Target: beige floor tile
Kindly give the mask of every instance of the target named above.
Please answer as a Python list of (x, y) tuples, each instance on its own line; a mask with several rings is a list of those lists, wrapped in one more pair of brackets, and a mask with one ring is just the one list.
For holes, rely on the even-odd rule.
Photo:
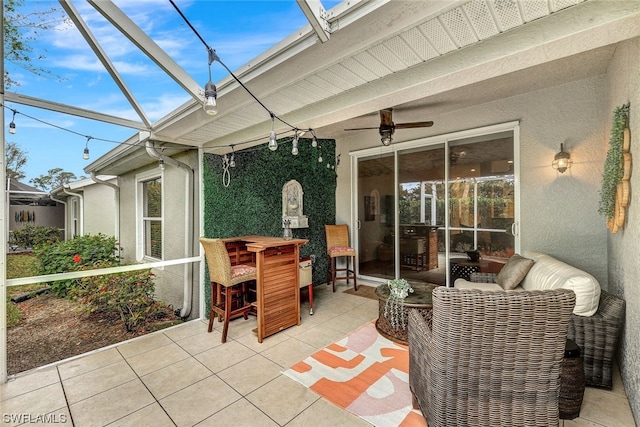
[(346, 333), (327, 327), (322, 326), (329, 322), (326, 322), (310, 329), (303, 334), (299, 335), (295, 338), (314, 347), (317, 350), (323, 348), (345, 336)]
[(173, 422), (162, 408), (159, 403), (156, 402), (120, 419), (109, 425), (109, 427), (138, 427), (142, 426), (165, 427), (173, 427), (174, 423)]
[(279, 425), (245, 399), (241, 399), (236, 402), (211, 416), (197, 426), (200, 427), (242, 426), (263, 427), (276, 427)]
[(59, 375), (56, 367), (50, 367), (45, 369), (32, 371), (9, 379), (5, 384), (0, 384), (0, 402), (22, 394), (30, 392), (57, 382), (59, 382)]
[(281, 366), (284, 369), (288, 369), (290, 366), (314, 353), (319, 349), (296, 338), (291, 337), (278, 345), (270, 348), (260, 353), (267, 358)]
[[(603, 425), (601, 424), (596, 423), (580, 418), (576, 418), (572, 420), (560, 420), (560, 427), (603, 427)], [(615, 427), (613, 426), (604, 426), (607, 427)]]
[(341, 315), (327, 321), (318, 326), (321, 328), (326, 328), (335, 330), (341, 332), (343, 336), (359, 328), (367, 322), (362, 322), (362, 319), (354, 317), (350, 315)]
[(155, 371), (163, 368), (191, 356), (176, 344), (171, 341), (171, 344), (156, 348), (145, 353), (142, 353), (127, 359), (128, 362), (134, 370), (139, 376), (143, 376)]
[(95, 369), (101, 368), (108, 365), (119, 362), (123, 360), (120, 354), (114, 347), (110, 349), (101, 351), (66, 362), (58, 366), (61, 379), (65, 379), (88, 372)]
[(70, 409), (75, 426), (83, 427), (88, 426), (103, 426), (107, 424), (120, 419), (134, 412), (155, 402), (152, 396), (140, 380), (136, 379), (92, 397), (70, 405)]
[(214, 375), (203, 380), (169, 396), (161, 400), (160, 403), (177, 426), (192, 426), (202, 421), (226, 407), (242, 397), (219, 378)]
[(372, 425), (356, 416), (340, 408), (321, 398), (319, 399), (293, 419), (286, 427), (304, 427), (320, 425), (333, 426), (365, 427)]
[(269, 336), (268, 337), (264, 337), (262, 343), (258, 343), (257, 334), (252, 332), (243, 336), (235, 338), (235, 340), (250, 349), (257, 353), (260, 353), (281, 343), (285, 341), (291, 337), (285, 333), (292, 329), (297, 328), (297, 326), (294, 326), (285, 330)]
[(188, 358), (170, 365), (166, 367), (155, 371), (141, 378), (144, 383), (157, 400), (161, 399), (180, 390), (196, 383), (212, 375), (212, 372), (194, 358)]
[[(284, 425), (294, 418), (301, 412), (308, 408), (314, 402), (320, 398), (319, 396), (307, 388), (280, 374), (280, 376), (245, 397), (263, 412), (279, 424)], [(331, 425), (323, 423), (321, 425)]]
[(130, 358), (138, 355), (172, 343), (171, 339), (163, 333), (154, 333), (140, 338), (126, 343), (117, 347), (118, 351), (126, 358)]
[(66, 396), (69, 403), (74, 403), (85, 399), (128, 382), (136, 378), (136, 374), (123, 359), (122, 361), (100, 368), (63, 380), (63, 385)]
[(179, 341), (190, 336), (192, 336), (207, 330), (207, 323), (200, 320), (193, 320), (161, 331), (169, 338), (174, 341)]
[(586, 387), (580, 414), (580, 418), (607, 426), (626, 427), (635, 427), (635, 423), (627, 400), (619, 395), (615, 395), (605, 390), (601, 390), (590, 387)]
[(198, 354), (194, 357), (198, 360), (210, 370), (215, 373), (228, 368), (252, 356), (256, 355), (256, 352), (250, 349), (236, 341), (231, 340), (224, 344)]
[(214, 330), (210, 333), (205, 329), (194, 335), (176, 341), (176, 343), (191, 355), (196, 355), (212, 348), (222, 345), (221, 338), (222, 336), (220, 331)]
[(261, 355), (257, 354), (245, 360), (217, 373), (222, 380), (238, 392), (244, 395), (262, 386), (280, 375), (282, 369), (281, 366), (269, 360)]
[(63, 390), (60, 383), (54, 383), (47, 386), (11, 398), (2, 402), (2, 410), (3, 422), (5, 416), (9, 415), (9, 420), (8, 425), (16, 425), (27, 422), (41, 414), (58, 413), (62, 413), (67, 406)]
[[(241, 317), (230, 321), (229, 324), (227, 336), (227, 340), (231, 339), (235, 339), (247, 335), (253, 335), (252, 329), (257, 328), (257, 320), (255, 316), (249, 316), (246, 320)], [(222, 333), (223, 329), (224, 322), (219, 322), (216, 318), (214, 321), (214, 329)]]

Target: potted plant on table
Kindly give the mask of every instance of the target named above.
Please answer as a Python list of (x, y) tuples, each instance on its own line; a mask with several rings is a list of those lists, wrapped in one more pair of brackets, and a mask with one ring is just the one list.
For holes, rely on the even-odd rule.
[(401, 328), (406, 330), (406, 322), (404, 314), (403, 305), (404, 300), (408, 295), (409, 293), (413, 293), (414, 291), (410, 284), (404, 279), (400, 278), (387, 281), (387, 285), (389, 289), (390, 294), (385, 304), (384, 315), (390, 322), (392, 327), (395, 329)]

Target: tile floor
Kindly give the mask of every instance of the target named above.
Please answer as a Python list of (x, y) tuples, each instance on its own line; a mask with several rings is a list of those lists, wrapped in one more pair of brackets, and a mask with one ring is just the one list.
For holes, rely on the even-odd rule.
[[(305, 426), (334, 425), (367, 426), (366, 422), (338, 408), (281, 373), (295, 363), (378, 316), (378, 301), (342, 293), (347, 285), (339, 285), (338, 292), (332, 294), (330, 286), (314, 287), (314, 316), (308, 314), (308, 303), (303, 303), (301, 326), (291, 328), (265, 339), (260, 345), (251, 330), (256, 326), (255, 318), (234, 320), (230, 325), (228, 341), (223, 346), (220, 342), (221, 323), (216, 322), (214, 332), (207, 334), (205, 322), (195, 321), (50, 366), (19, 375), (0, 387), (1, 425), (51, 423), (79, 426), (209, 426)], [(586, 388), (580, 419), (561, 422), (565, 427), (586, 426), (608, 426), (623, 427), (635, 424), (618, 374), (612, 391)]]

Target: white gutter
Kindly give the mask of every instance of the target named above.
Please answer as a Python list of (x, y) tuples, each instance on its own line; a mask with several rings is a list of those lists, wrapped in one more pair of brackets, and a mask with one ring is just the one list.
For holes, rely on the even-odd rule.
[[(80, 201), (80, 206), (79, 210), (80, 222), (79, 220), (80, 226), (79, 235), (82, 236), (84, 235), (84, 197), (83, 195), (79, 193), (75, 193), (70, 191), (63, 185), (62, 190), (65, 194), (72, 196), (78, 197)], [(68, 188), (68, 183), (67, 186)]]
[(90, 174), (90, 179), (96, 183), (108, 186), (114, 189), (114, 196), (115, 214), (114, 225), (115, 229), (114, 231), (116, 240), (119, 244), (121, 243), (120, 238), (120, 187), (117, 185), (110, 182), (99, 179), (93, 171)]
[[(194, 170), (189, 166), (170, 157), (165, 157), (155, 149), (154, 144), (151, 140), (146, 140), (145, 145), (148, 154), (152, 157), (164, 162), (165, 166), (168, 165), (179, 167), (185, 171), (185, 194), (187, 199), (185, 202), (185, 237), (184, 258), (191, 258), (194, 225), (193, 224), (193, 207), (194, 199), (193, 192)], [(187, 317), (191, 312), (193, 288), (192, 270), (193, 270), (192, 264), (184, 264), (183, 283), (184, 288), (183, 293), (183, 305), (180, 312), (180, 317)]]

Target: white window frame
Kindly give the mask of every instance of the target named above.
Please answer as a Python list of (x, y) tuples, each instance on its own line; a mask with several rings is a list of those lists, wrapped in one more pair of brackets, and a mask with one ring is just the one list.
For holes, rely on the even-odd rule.
[[(136, 252), (136, 258), (138, 262), (145, 260), (152, 261), (163, 260), (165, 252), (165, 224), (164, 220), (165, 214), (165, 196), (164, 175), (161, 171), (156, 169), (147, 171), (136, 175)], [(144, 223), (145, 219), (144, 212), (144, 183), (156, 179), (160, 179), (162, 184), (161, 193), (162, 204), (160, 217), (162, 234), (162, 259), (155, 258), (145, 255), (145, 230)]]

